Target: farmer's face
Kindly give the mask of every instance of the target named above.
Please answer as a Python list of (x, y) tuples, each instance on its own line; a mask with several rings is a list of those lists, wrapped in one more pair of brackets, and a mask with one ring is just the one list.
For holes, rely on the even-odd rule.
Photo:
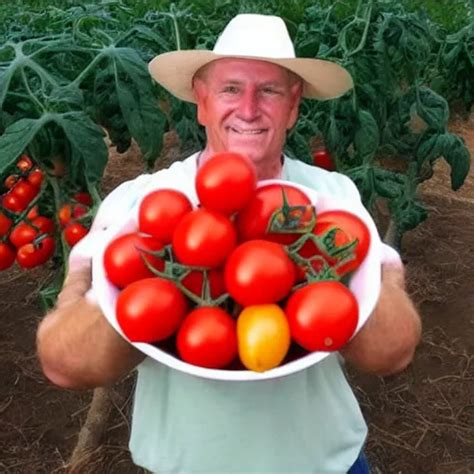
[(258, 166), (267, 166), (280, 161), (287, 130), (293, 126), (297, 118), (302, 85), (284, 68), (268, 62), (258, 60), (236, 59), (227, 58), (214, 61), (194, 79), (194, 91), (197, 102), (199, 123), (205, 127), (208, 141), (207, 150), (211, 155), (223, 151), (239, 152), (248, 156)]

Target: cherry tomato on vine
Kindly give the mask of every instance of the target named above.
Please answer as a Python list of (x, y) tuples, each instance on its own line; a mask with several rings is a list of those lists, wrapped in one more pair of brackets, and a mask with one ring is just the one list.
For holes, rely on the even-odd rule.
[(39, 216), (39, 207), (38, 205), (34, 205), (28, 212), (26, 216), (28, 218), (26, 219), (32, 220)]
[(81, 224), (76, 222), (72, 222), (67, 225), (64, 230), (64, 237), (69, 246), (72, 247), (78, 243), (89, 231), (86, 227)]
[(34, 186), (38, 188), (40, 187), (43, 181), (44, 175), (42, 171), (38, 168), (36, 168), (30, 172), (27, 178), (28, 182), (32, 184)]
[(293, 262), (286, 253), (283, 246), (277, 243), (263, 240), (252, 240), (243, 243), (234, 250), (227, 260), (224, 272), (226, 287), (230, 295), (242, 306), (275, 303), (288, 295), (295, 283), (296, 277), (296, 269)]
[(235, 247), (237, 238), (235, 229), (230, 219), (226, 216), (220, 213), (203, 208), (199, 208), (190, 212), (183, 217), (175, 229), (172, 242), (173, 250), (179, 262), (187, 265), (214, 268), (221, 267), (225, 261), (227, 257)]
[(237, 347), (236, 324), (232, 317), (222, 309), (217, 307), (208, 307), (204, 306), (191, 311), (185, 318), (178, 331), (176, 340), (178, 352), (182, 360), (191, 364), (202, 367), (219, 369), (228, 365), (234, 360), (237, 355)]
[(13, 224), (13, 221), (2, 212), (0, 210), (0, 237), (1, 237), (7, 234), (11, 228)]
[(177, 330), (188, 309), (188, 303), (186, 299), (173, 282), (158, 277), (144, 279), (130, 284), (119, 294), (116, 304), (116, 310), (117, 320), (125, 335), (133, 342), (153, 342), (160, 341), (169, 337)]
[(346, 344), (352, 336), (357, 326), (359, 313), (357, 300), (351, 291), (339, 281), (317, 281), (309, 284), (295, 291), (288, 300), (285, 309), (290, 328), (292, 339), (308, 351), (336, 351)]
[(11, 189), (10, 193), (15, 196), (21, 199), (29, 204), (37, 195), (39, 191), (39, 188), (33, 185), (24, 178), (20, 178)]
[(336, 169), (334, 161), (327, 149), (322, 149), (316, 150), (313, 154), (313, 163), (314, 165), (332, 172)]
[(40, 235), (45, 234), (51, 234), (54, 230), (54, 224), (52, 220), (43, 216), (38, 216), (31, 221), (31, 224), (25, 222), (21, 222), (15, 226), (10, 235), (10, 242), (17, 248), (31, 242)]
[(32, 161), (28, 156), (24, 154), (20, 158), (17, 163), (17, 168), (19, 168), (22, 172), (26, 172), (30, 170), (33, 166), (33, 162)]
[(4, 208), (12, 212), (17, 214), (22, 212), (27, 208), (28, 204), (24, 199), (15, 195), (10, 191), (2, 197), (2, 204)]
[(200, 202), (203, 207), (229, 215), (244, 208), (251, 199), (256, 188), (257, 179), (254, 165), (247, 157), (237, 153), (229, 152), (223, 152), (214, 155), (202, 164), (197, 173), (195, 182), (196, 190)]
[(47, 236), (38, 243), (29, 243), (22, 246), (18, 249), (16, 258), (19, 265), (24, 268), (32, 268), (40, 265), (44, 263), (54, 254), (55, 244), (54, 238), (50, 236)]
[(11, 189), (19, 179), (19, 175), (10, 175), (5, 179), (4, 184), (7, 189)]
[(192, 204), (184, 193), (173, 189), (161, 189), (149, 193), (142, 201), (139, 208), (139, 230), (152, 236), (160, 240), (165, 245), (171, 243), (174, 230), (182, 218), (192, 210)]
[(91, 195), (87, 192), (78, 192), (73, 195), (73, 200), (77, 201), (77, 202), (90, 207), (93, 203)]
[(282, 189), (285, 193), (287, 201), (290, 206), (303, 206), (305, 207), (301, 214), (301, 223), (308, 223), (312, 217), (310, 200), (304, 192), (290, 185), (282, 184), (270, 184), (258, 188), (255, 192), (250, 202), (237, 216), (236, 223), (239, 239), (241, 241), (256, 239), (263, 239), (270, 240), (284, 244), (289, 244), (297, 240), (302, 235), (295, 233), (267, 233), (267, 229), (269, 225), (272, 214), (279, 208), (283, 207), (283, 196)]
[(291, 343), (290, 332), (288, 322), (284, 312), (277, 304), (266, 304), (245, 307), (238, 317), (237, 322), (237, 331), (239, 356), (244, 366), (253, 371), (262, 372), (276, 367), (282, 362), (288, 351)]
[[(106, 274), (111, 283), (120, 288), (124, 288), (133, 282), (154, 276), (152, 272), (147, 268), (141, 256), (142, 252), (139, 249), (150, 251), (158, 251), (163, 248), (163, 244), (155, 238), (135, 233), (131, 233), (120, 236), (109, 243), (104, 253), (103, 260)], [(161, 258), (153, 256), (144, 252), (143, 255), (153, 267), (160, 271), (164, 270), (164, 262)]]
[[(226, 292), (223, 271), (220, 269), (213, 269), (208, 271), (208, 276), (210, 295), (214, 300)], [(204, 277), (203, 276), (203, 271), (193, 270), (185, 277), (180, 282), (190, 291), (197, 296), (201, 297), (203, 290)]]
[(15, 260), (16, 254), (15, 249), (8, 244), (4, 242), (0, 242), (0, 271), (5, 270), (12, 266)]

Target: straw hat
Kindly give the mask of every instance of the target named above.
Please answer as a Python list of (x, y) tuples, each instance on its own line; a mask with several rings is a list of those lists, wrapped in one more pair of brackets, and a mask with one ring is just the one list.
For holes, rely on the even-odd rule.
[(190, 102), (195, 102), (192, 90), (192, 81), (195, 74), (200, 68), (217, 59), (232, 57), (267, 61), (281, 66), (297, 74), (303, 81), (303, 97), (324, 100), (338, 97), (353, 87), (353, 81), (347, 70), (335, 63), (324, 60), (308, 58), (296, 58), (293, 45), (284, 22), (280, 17), (256, 14), (239, 14), (229, 22), (219, 37), (213, 50), (180, 50), (161, 54), (155, 57), (149, 64), (149, 70), (152, 77), (161, 85), (178, 98)]

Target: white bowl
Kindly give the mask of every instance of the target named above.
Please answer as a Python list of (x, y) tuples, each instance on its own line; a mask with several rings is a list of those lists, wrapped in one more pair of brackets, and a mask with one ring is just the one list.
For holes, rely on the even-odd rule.
[[(368, 226), (371, 236), (371, 240), (368, 253), (363, 263), (352, 276), (349, 285), (357, 300), (359, 307), (359, 319), (355, 334), (360, 330), (372, 312), (378, 299), (381, 283), (381, 241), (375, 225), (370, 215), (360, 202), (338, 200), (331, 197), (320, 195), (315, 191), (304, 186), (279, 180), (268, 180), (259, 182), (259, 186), (274, 183), (283, 183), (294, 186), (306, 193), (318, 212), (343, 209), (359, 216)], [(297, 372), (315, 364), (327, 357), (330, 352), (313, 352), (275, 368), (261, 373), (248, 370), (232, 370), (210, 369), (192, 365), (183, 361), (151, 344), (145, 343), (131, 343), (136, 348), (153, 359), (172, 368), (195, 376), (218, 380), (237, 381), (252, 381), (269, 379), (281, 377)], [(114, 238), (137, 229), (137, 214), (136, 209), (131, 212), (126, 220), (108, 229), (100, 239), (96, 239), (94, 243), (93, 270), (93, 286), (99, 305), (108, 321), (124, 338), (128, 340), (118, 324), (115, 312), (115, 305), (119, 290), (107, 280), (102, 262), (105, 248), (108, 242)], [(174, 187), (183, 191), (182, 186), (175, 186), (167, 182), (169, 188)], [(196, 205), (195, 196), (189, 196)]]

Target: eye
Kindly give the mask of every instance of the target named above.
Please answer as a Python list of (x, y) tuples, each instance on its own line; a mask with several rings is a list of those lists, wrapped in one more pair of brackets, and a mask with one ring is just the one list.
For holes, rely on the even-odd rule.
[(238, 87), (234, 85), (229, 85), (224, 87), (223, 87), (222, 91), (225, 93), (234, 94), (238, 93), (239, 91)]
[(280, 91), (272, 87), (265, 87), (262, 89), (262, 93), (266, 95), (275, 95), (280, 94)]

